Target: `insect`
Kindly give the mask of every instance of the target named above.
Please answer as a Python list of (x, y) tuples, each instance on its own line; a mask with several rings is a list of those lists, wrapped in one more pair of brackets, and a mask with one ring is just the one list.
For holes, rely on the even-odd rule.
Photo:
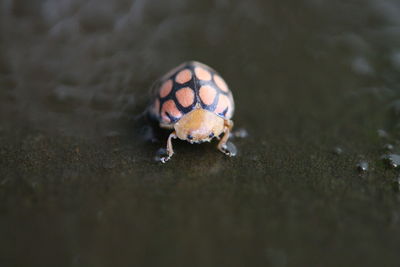
[(234, 102), (232, 94), (223, 78), (214, 70), (207, 65), (194, 61), (190, 61), (182, 64), (172, 70), (160, 78), (153, 86), (153, 99), (149, 109), (150, 116), (158, 121), (161, 128), (172, 129), (173, 131), (169, 136), (167, 140), (167, 155), (159, 160), (164, 163), (170, 159), (174, 153), (172, 144), (172, 140), (177, 138), (193, 143), (210, 142), (214, 137), (220, 140), (217, 147), (220, 151), (229, 156), (235, 156), (236, 152), (235, 146), (228, 141), (229, 135), (233, 127), (232, 117), (234, 112)]

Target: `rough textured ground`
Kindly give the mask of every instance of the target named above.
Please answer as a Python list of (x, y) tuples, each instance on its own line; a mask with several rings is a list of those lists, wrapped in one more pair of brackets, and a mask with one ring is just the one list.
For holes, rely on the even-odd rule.
[[(150, 1), (2, 0), (0, 7), (0, 266), (388, 266), (398, 266), (400, 239), (400, 203), (398, 171), (381, 160), (382, 155), (400, 151), (398, 128), (400, 77), (400, 5), (395, 0), (341, 1), (306, 0), (300, 1), (244, 1), (224, 0), (208, 1), (154, 0)], [(240, 151), (236, 158), (227, 158), (215, 149), (216, 143), (197, 145), (176, 141), (174, 158), (166, 165), (154, 161), (155, 152), (165, 144), (165, 134), (151, 128), (140, 115), (148, 101), (148, 88), (157, 77), (181, 62), (194, 59), (211, 65), (223, 75), (234, 93), (237, 108), (234, 120), (237, 128), (246, 128), (249, 138), (233, 140)], [(368, 163), (368, 170), (361, 172), (356, 168), (361, 162)]]

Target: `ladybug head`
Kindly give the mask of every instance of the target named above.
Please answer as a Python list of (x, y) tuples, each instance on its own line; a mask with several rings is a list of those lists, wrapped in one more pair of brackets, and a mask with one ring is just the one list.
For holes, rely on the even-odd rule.
[(175, 130), (177, 135), (180, 139), (185, 140), (192, 143), (199, 143), (209, 141), (214, 137), (222, 134), (224, 127), (224, 119), (213, 113), (209, 111), (199, 108), (201, 109), (196, 109), (185, 115), (174, 125)]

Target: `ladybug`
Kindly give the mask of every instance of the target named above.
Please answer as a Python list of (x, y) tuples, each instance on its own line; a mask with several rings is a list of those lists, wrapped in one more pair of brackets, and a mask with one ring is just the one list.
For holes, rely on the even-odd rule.
[[(233, 127), (232, 117), (234, 112), (234, 102), (232, 94), (223, 78), (217, 72), (207, 65), (194, 61), (190, 61), (182, 64), (172, 70), (160, 78), (153, 86), (153, 98), (149, 110), (150, 117), (154, 118), (159, 124), (160, 128), (172, 129), (173, 131), (169, 136), (167, 142), (167, 155), (159, 160), (164, 163), (170, 159), (174, 153), (172, 145), (172, 139), (178, 138), (192, 143), (210, 142), (214, 137), (220, 140), (217, 147), (220, 151), (229, 156), (235, 156), (236, 150), (233, 144), (228, 141), (229, 135)], [(223, 134), (222, 138), (219, 137)]]

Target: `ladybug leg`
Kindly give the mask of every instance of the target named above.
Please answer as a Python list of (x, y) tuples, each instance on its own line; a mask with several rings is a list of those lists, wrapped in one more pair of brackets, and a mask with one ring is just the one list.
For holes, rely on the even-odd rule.
[(230, 133), (233, 127), (233, 121), (229, 120), (225, 120), (224, 130), (224, 134), (218, 145), (218, 148), (220, 151), (228, 156), (236, 156), (237, 152), (237, 150), (234, 144), (230, 142), (228, 142), (228, 139), (230, 135)]
[(167, 151), (168, 155), (165, 157), (163, 157), (159, 160), (163, 163), (166, 163), (172, 156), (174, 153), (172, 145), (172, 139), (176, 139), (177, 137), (176, 133), (174, 130), (169, 136), (167, 142)]

